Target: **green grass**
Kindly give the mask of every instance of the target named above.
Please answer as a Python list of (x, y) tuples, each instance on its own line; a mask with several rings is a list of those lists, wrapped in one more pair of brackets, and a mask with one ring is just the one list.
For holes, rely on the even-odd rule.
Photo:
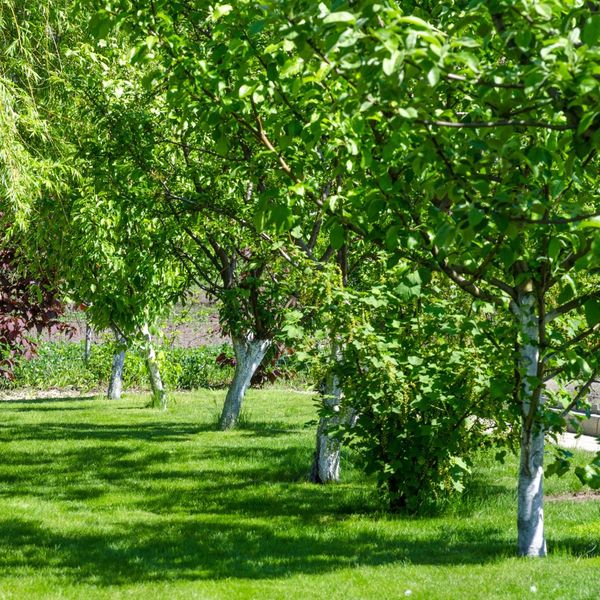
[[(600, 595), (600, 501), (561, 500), (546, 503), (546, 523), (550, 556), (543, 561), (514, 558), (515, 540), (514, 460), (503, 467), (483, 456), (465, 499), (441, 516), (422, 518), (386, 515), (372, 483), (352, 468), (345, 468), (343, 485), (313, 486), (306, 482), (312, 450), (314, 428), (304, 424), (315, 417), (311, 396), (275, 389), (249, 393), (243, 428), (233, 432), (217, 433), (214, 426), (224, 392), (179, 394), (166, 414), (144, 408), (148, 398), (134, 395), (116, 403), (94, 398), (0, 402), (0, 599), (9, 598), (284, 598), (321, 599), (404, 598), (407, 589), (413, 598), (536, 598), (597, 599)], [(547, 490), (550, 496), (579, 490), (575, 479), (548, 480)]]

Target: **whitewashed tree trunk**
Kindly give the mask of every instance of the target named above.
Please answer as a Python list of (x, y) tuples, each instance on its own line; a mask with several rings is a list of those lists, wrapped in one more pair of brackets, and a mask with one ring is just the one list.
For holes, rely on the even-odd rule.
[[(329, 414), (320, 418), (317, 430), (316, 445), (310, 478), (311, 482), (322, 484), (332, 482), (340, 481), (340, 466), (341, 442), (331, 430), (343, 424), (353, 427), (359, 417), (354, 410), (347, 407), (342, 407), (342, 392), (339, 377), (335, 372), (330, 372), (326, 378), (322, 398), (322, 406)], [(337, 342), (332, 342), (331, 350), (334, 361), (339, 362), (342, 357), (342, 346)]]
[(148, 325), (144, 324), (142, 328), (142, 334), (144, 342), (145, 354), (145, 361), (152, 393), (152, 406), (164, 410), (167, 408), (167, 395), (162, 381), (154, 347)]
[(233, 379), (228, 389), (220, 420), (220, 427), (222, 431), (235, 427), (240, 412), (244, 396), (251, 382), (252, 377), (262, 362), (272, 342), (272, 340), (254, 339), (253, 335), (249, 335), (245, 338), (236, 336), (231, 339), (236, 359), (236, 365)]
[[(539, 383), (534, 384), (528, 379), (537, 377), (540, 352), (538, 317), (535, 296), (530, 290), (519, 294), (518, 300), (512, 303), (512, 309), (520, 329), (521, 341), (519, 352), (519, 367), (522, 377), (520, 393), (521, 397), (522, 420), (520, 447), (520, 461), (518, 485), (518, 553), (522, 556), (541, 557), (546, 555), (546, 544), (544, 531), (543, 490), (543, 470), (544, 436), (543, 426), (536, 417), (538, 410), (534, 402), (534, 394)], [(539, 403), (543, 403), (543, 395), (539, 394)]]
[(89, 322), (86, 322), (85, 334), (84, 355), (84, 361), (86, 364), (89, 362), (91, 354), (91, 349), (93, 333), (93, 330)]
[(329, 414), (320, 418), (317, 430), (316, 441), (316, 447), (310, 477), (312, 483), (326, 483), (340, 481), (340, 462), (341, 444), (339, 440), (331, 434), (331, 429), (339, 425), (343, 416), (341, 409), (341, 390), (338, 375), (331, 373), (326, 378), (324, 392), (322, 398), (322, 404)]
[(123, 371), (126, 351), (125, 346), (125, 341), (119, 334), (117, 330), (113, 328), (114, 334), (120, 349), (115, 354), (113, 358), (111, 373), (107, 394), (107, 398), (113, 400), (117, 400), (121, 399)]

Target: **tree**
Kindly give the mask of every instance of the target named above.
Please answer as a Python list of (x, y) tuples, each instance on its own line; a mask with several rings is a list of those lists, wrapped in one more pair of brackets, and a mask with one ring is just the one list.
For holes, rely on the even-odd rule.
[[(120, 379), (126, 347), (137, 343), (145, 353), (154, 406), (166, 407), (166, 397), (150, 332), (156, 321), (185, 293), (185, 279), (177, 261), (173, 261), (167, 249), (173, 233), (164, 229), (152, 208), (152, 190), (131, 159), (118, 150), (118, 144), (132, 144), (132, 138), (118, 137), (110, 130), (119, 112), (128, 108), (124, 98), (120, 104), (111, 87), (101, 85), (107, 67), (84, 43), (65, 51), (64, 69), (56, 83), (70, 99), (54, 121), (61, 134), (70, 143), (70, 160), (78, 172), (69, 192), (58, 197), (43, 196), (35, 205), (37, 229), (31, 233), (29, 245), (33, 248), (53, 247), (54, 268), (61, 273), (67, 293), (77, 301), (85, 304), (88, 320), (98, 330), (113, 329), (118, 347), (114, 360), (109, 395), (117, 398), (120, 394)], [(75, 121), (80, 125), (76, 130), (69, 129), (68, 124)], [(57, 201), (62, 209), (56, 212)]]
[(0, 376), (12, 380), (15, 363), (19, 358), (30, 359), (35, 353), (37, 344), (31, 336), (33, 332), (40, 333), (45, 330), (51, 333), (59, 331), (70, 333), (71, 328), (60, 319), (64, 310), (64, 304), (60, 302), (56, 289), (56, 282), (49, 275), (44, 279), (37, 279), (28, 272), (26, 262), (12, 246), (8, 245), (5, 237), (0, 243)]
[(345, 168), (355, 175), (355, 190), (346, 196), (350, 214), (343, 216), (381, 240), (399, 256), (438, 271), (467, 293), (496, 307), (504, 322), (497, 334), (514, 340), (516, 366), (512, 401), (521, 415), (521, 464), (519, 476), (519, 554), (540, 556), (545, 554), (542, 499), (544, 429), (561, 425), (544, 407), (545, 380), (559, 376), (584, 382), (566, 408), (580, 402), (596, 372), (597, 283), (592, 273), (597, 261), (597, 241), (588, 232), (599, 212), (596, 199), (588, 191), (597, 187), (597, 81), (593, 75), (597, 62), (598, 18), (592, 7), (562, 1), (541, 6), (496, 2), (488, 4), (475, 3), (463, 12), (461, 3), (430, 9), (432, 26), (422, 18), (426, 13), (408, 14), (395, 5), (348, 4), (348, 11), (287, 13), (299, 56), (308, 47), (328, 65), (328, 73), (347, 89), (330, 120), (328, 134), (358, 149)]

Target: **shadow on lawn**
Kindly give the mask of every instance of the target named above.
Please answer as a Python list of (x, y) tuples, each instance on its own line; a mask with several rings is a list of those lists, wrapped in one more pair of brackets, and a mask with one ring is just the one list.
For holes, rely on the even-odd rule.
[[(399, 522), (412, 521), (412, 527), (377, 526), (378, 503), (372, 488), (361, 483), (332, 486), (312, 486), (305, 481), (312, 453), (300, 428), (285, 426), (290, 438), (272, 437), (271, 446), (266, 440), (269, 424), (261, 423), (238, 432), (238, 439), (215, 433), (212, 425), (150, 420), (134, 424), (58, 423), (19, 423), (2, 427), (0, 441), (12, 443), (0, 449), (0, 499), (37, 497), (51, 507), (58, 504), (68, 517), (58, 521), (0, 517), (0, 573), (18, 573), (21, 568), (43, 570), (74, 581), (108, 585), (160, 580), (285, 577), (295, 573), (317, 574), (357, 565), (380, 565), (400, 561), (422, 564), (479, 564), (514, 555), (514, 547), (499, 528), (474, 528), (468, 522), (449, 531), (429, 525), (426, 533), (418, 535), (418, 519), (393, 518)], [(92, 526), (76, 520), (82, 502), (84, 514), (94, 513)], [(583, 554), (576, 540), (561, 540), (561, 546)], [(352, 519), (350, 515), (371, 514), (370, 520)], [(118, 507), (116, 515), (111, 512), (111, 503)], [(274, 430), (282, 431), (282, 424), (275, 423)], [(199, 434), (212, 435), (209, 442)]]
[(86, 581), (104, 585), (125, 584), (137, 582), (181, 579), (264, 578), (288, 576), (295, 573), (316, 574), (359, 565), (380, 565), (400, 561), (422, 564), (461, 564), (482, 563), (510, 553), (505, 541), (498, 538), (496, 530), (480, 531), (476, 537), (466, 529), (461, 543), (451, 543), (442, 535), (424, 540), (407, 539), (389, 534), (371, 532), (345, 533), (327, 525), (321, 530), (314, 528), (301, 533), (282, 531), (254, 522), (246, 523), (232, 517), (231, 524), (222, 519), (195, 521), (189, 518), (174, 517), (155, 524), (132, 525), (101, 534), (70, 534), (56, 533), (43, 528), (38, 523), (22, 520), (0, 521), (4, 550), (0, 558), (0, 570), (5, 573), (14, 568), (53, 569), (80, 582)]

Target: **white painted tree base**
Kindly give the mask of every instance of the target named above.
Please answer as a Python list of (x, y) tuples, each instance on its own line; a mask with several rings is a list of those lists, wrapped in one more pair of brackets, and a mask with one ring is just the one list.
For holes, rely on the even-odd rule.
[(254, 374), (262, 362), (272, 342), (268, 340), (255, 339), (251, 334), (245, 338), (239, 337), (231, 338), (236, 358), (236, 365), (233, 379), (228, 389), (220, 419), (220, 427), (222, 431), (235, 427), (239, 417), (244, 397)]

